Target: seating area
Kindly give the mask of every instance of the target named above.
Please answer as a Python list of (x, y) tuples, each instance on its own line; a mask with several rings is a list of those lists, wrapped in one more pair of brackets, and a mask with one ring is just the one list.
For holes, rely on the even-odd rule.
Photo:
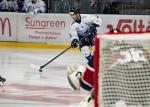
[[(45, 11), (40, 13), (68, 13), (70, 8), (72, 7), (76, 7), (80, 8), (81, 12), (81, 13), (86, 14), (121, 14), (138, 15), (150, 15), (150, 7), (148, 6), (150, 3), (150, 1), (148, 0), (85, 0), (87, 1), (83, 0), (34, 0), (39, 3), (42, 2), (40, 1), (44, 2), (45, 6)], [(24, 10), (24, 6), (30, 2), (35, 1), (33, 0), (0, 0), (0, 12), (27, 12)], [(28, 11), (28, 8), (27, 9)]]

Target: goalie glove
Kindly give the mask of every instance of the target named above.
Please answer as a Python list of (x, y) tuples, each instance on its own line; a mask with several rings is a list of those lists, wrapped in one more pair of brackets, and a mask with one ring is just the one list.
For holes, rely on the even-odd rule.
[(71, 43), (71, 47), (74, 48), (76, 48), (78, 45), (79, 41), (77, 39), (73, 39)]

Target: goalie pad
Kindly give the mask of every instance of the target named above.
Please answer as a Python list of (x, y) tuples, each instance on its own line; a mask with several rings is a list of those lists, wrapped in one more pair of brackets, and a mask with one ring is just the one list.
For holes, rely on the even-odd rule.
[(79, 79), (83, 76), (85, 71), (85, 67), (84, 67), (81, 65), (77, 65), (71, 64), (73, 65), (69, 65), (67, 69), (67, 78), (70, 85), (73, 90), (80, 90), (80, 84)]

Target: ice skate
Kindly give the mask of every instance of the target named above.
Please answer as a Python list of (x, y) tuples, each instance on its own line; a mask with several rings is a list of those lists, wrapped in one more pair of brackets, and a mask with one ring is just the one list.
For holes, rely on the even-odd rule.
[(89, 94), (89, 95), (84, 98), (82, 102), (77, 106), (79, 107), (94, 107), (94, 98), (92, 93)]

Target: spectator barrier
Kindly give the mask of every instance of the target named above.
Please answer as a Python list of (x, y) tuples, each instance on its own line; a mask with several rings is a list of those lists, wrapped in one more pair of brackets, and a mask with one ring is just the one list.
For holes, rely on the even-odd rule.
[[(69, 28), (72, 22), (72, 20), (68, 14), (38, 14), (34, 15), (23, 13), (6, 13), (2, 12), (4, 13), (0, 13), (0, 41), (9, 41), (34, 43), (53, 44), (65, 45), (69, 44), (69, 40), (68, 36)], [(98, 32), (109, 32), (113, 29), (118, 29), (123, 32), (141, 32), (150, 31), (150, 16), (138, 15), (100, 15), (100, 14), (97, 16), (102, 17), (102, 25), (100, 29), (98, 29)]]

